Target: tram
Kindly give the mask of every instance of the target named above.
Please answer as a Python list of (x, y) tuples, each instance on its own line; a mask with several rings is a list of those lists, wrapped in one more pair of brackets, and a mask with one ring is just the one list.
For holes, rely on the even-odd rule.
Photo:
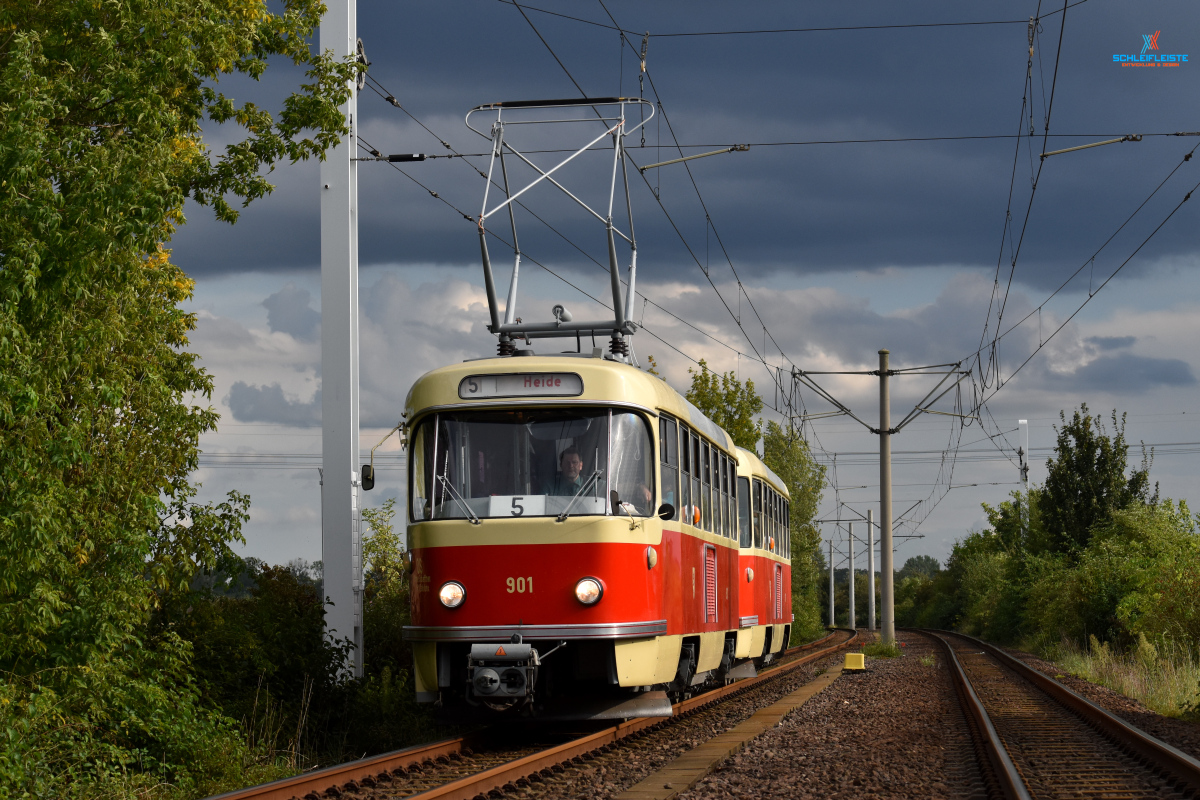
[(786, 486), (751, 452), (735, 447), (730, 437), (661, 379), (597, 352), (590, 357), (512, 356), (467, 362), (435, 370), (417, 381), (407, 399), (409, 469), (408, 538), (412, 575), (412, 624), (404, 633), (413, 644), (417, 699), (462, 709), (523, 710), (540, 716), (607, 718), (670, 715), (671, 699), (756, 673), (756, 668), (784, 646), (790, 631), (791, 615)]
[[(671, 715), (671, 700), (754, 674), (788, 642), (791, 616), (787, 487), (751, 452), (737, 448), (729, 435), (660, 378), (638, 368), (632, 345), (637, 258), (624, 140), (654, 117), (654, 105), (634, 97), (485, 104), (468, 112), (467, 127), (490, 141), (491, 157), (478, 230), (491, 333), (498, 338), (497, 356), (445, 366), (418, 378), (406, 398), (404, 430), (408, 455), (407, 545), (411, 572), (411, 623), (403, 633), (413, 646), (417, 701), (439, 703), (445, 711), (602, 719)], [(515, 315), (521, 259), (515, 201), (535, 188), (559, 190), (604, 226), (612, 291), (611, 319), (576, 320), (562, 304), (553, 306), (551, 321), (524, 321)], [(583, 154), (594, 155), (605, 140), (612, 143), (607, 212), (595, 210), (565, 185), (561, 167)], [(520, 136), (543, 123), (558, 132), (580, 125), (586, 132), (557, 167), (543, 168), (517, 146)], [(507, 303), (497, 302), (486, 224), (498, 214), (505, 216), (514, 256)], [(628, 276), (620, 275), (617, 240), (629, 245)], [(623, 188), (624, 231), (613, 220)], [(490, 128), (475, 121), (482, 112), (493, 116)], [(515, 185), (524, 167), (530, 183)]]

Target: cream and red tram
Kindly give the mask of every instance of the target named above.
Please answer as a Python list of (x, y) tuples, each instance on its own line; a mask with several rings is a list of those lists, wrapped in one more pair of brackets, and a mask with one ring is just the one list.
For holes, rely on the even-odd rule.
[(415, 382), (407, 401), (409, 472), (408, 545), (412, 562), (412, 625), (404, 632), (413, 645), (418, 700), (462, 708), (523, 709), (542, 716), (621, 717), (670, 714), (670, 698), (748, 675), (787, 642), (791, 615), (786, 488), (754, 454), (734, 447), (730, 437), (660, 379), (616, 360), (561, 355), (483, 359), (435, 370)]
[[(637, 368), (631, 348), (637, 260), (625, 140), (654, 117), (654, 105), (637, 97), (489, 103), (468, 112), (467, 126), (490, 142), (491, 153), (478, 230), (491, 333), (498, 337), (498, 356), (444, 367), (419, 378), (408, 395), (405, 412), (409, 470), (407, 543), (411, 559), (412, 625), (404, 629), (414, 651), (417, 700), (449, 708), (512, 711), (546, 716), (612, 718), (671, 714), (670, 698), (743, 677), (781, 650), (789, 635), (791, 614), (786, 487), (751, 453), (736, 449), (730, 437), (663, 381)], [(611, 318), (577, 320), (559, 304), (548, 321), (524, 321), (516, 315), (520, 263), (515, 202), (535, 189), (561, 192), (605, 231), (612, 291)], [(609, 158), (601, 171), (608, 189), (607, 207), (594, 208), (565, 186), (565, 165), (578, 157)], [(544, 124), (558, 137), (568, 130), (583, 130), (572, 153), (548, 170), (536, 164), (539, 155), (518, 149), (522, 135)], [(513, 265), (506, 303), (498, 302), (486, 226), (499, 215), (513, 247)], [(565, 343), (576, 352), (536, 355), (533, 345)], [(618, 262), (618, 239), (630, 247), (625, 277)], [(473, 115), (491, 115), (490, 127), (477, 126)], [(608, 354), (594, 343), (609, 338)]]

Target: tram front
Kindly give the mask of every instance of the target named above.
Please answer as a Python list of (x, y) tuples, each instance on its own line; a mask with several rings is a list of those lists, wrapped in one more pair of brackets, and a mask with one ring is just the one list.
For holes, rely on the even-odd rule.
[[(413, 642), (418, 700), (454, 707), (593, 717), (671, 712), (662, 692), (639, 692), (652, 683), (628, 644), (653, 642), (668, 630), (663, 605), (663, 569), (654, 569), (662, 539), (654, 454), (655, 380), (626, 365), (597, 359), (530, 358), (475, 361), (431, 372), (416, 383), (408, 399), (409, 503), (408, 547), (411, 553), (412, 623), (404, 633)], [(656, 647), (642, 648), (641, 660), (657, 660)]]

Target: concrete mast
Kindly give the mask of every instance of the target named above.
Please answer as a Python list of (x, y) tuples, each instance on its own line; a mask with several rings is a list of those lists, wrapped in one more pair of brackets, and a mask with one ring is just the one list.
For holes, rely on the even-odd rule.
[[(350, 99), (341, 108), (351, 130), (320, 164), (321, 228), (322, 481), (322, 553), (324, 594), (333, 605), (326, 606), (326, 635), (334, 640), (348, 638), (356, 645), (349, 666), (358, 677), (362, 675), (361, 564), (359, 517), (359, 348), (358, 325), (358, 242), (356, 144), (357, 119), (355, 86), (352, 81)], [(327, 9), (321, 20), (319, 46), (341, 60), (356, 53), (356, 0), (326, 0)]]

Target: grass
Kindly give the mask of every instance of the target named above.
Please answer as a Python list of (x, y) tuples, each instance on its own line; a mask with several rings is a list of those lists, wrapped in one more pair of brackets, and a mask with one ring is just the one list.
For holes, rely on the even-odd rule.
[(862, 651), (866, 656), (874, 658), (894, 658), (902, 656), (903, 653), (898, 643), (894, 641), (887, 643), (880, 641), (876, 633), (876, 640), (868, 643), (862, 647)]
[(935, 666), (936, 662), (936, 657), (932, 654), (925, 654), (920, 657), (919, 661), (922, 665), (927, 667), (931, 667)]
[(1111, 689), (1140, 702), (1146, 707), (1164, 716), (1200, 719), (1197, 703), (1200, 686), (1200, 658), (1194, 650), (1175, 645), (1157, 647), (1141, 635), (1137, 647), (1126, 653), (1115, 652), (1108, 643), (1101, 643), (1092, 635), (1089, 648), (1084, 649), (1069, 641), (1062, 641), (1047, 654), (1061, 669), (1076, 676)]

